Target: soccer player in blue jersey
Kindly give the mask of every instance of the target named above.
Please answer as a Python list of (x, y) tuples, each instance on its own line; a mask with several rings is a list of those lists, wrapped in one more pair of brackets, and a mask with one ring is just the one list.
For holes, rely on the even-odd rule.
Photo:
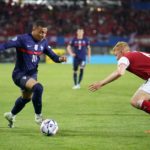
[(21, 88), (22, 94), (16, 101), (11, 111), (4, 114), (4, 116), (8, 121), (9, 122), (8, 126), (11, 128), (14, 126), (15, 116), (24, 108), (26, 104), (32, 100), (33, 105), (35, 113), (35, 119), (36, 123), (41, 124), (42, 120), (43, 120), (42, 115), (42, 98), (43, 88), (42, 84), (37, 81), (38, 65), (40, 59), (40, 55), (43, 53), (47, 55), (54, 61), (57, 63), (65, 62), (67, 57), (63, 56), (57, 56), (52, 50), (47, 41), (46, 36), (48, 29), (46, 22), (40, 20), (35, 22), (32, 29), (31, 33), (19, 35), (12, 39), (4, 43), (0, 44), (0, 52), (1, 52), (9, 48), (16, 48), (16, 62), (12, 75), (13, 80), (16, 85)]
[[(91, 53), (91, 49), (89, 40), (85, 37), (84, 36), (84, 30), (83, 28), (79, 28), (78, 30), (77, 28), (77, 36), (72, 39), (67, 46), (67, 50), (69, 54), (73, 57), (73, 76), (74, 84), (73, 89), (80, 89), (80, 84), (83, 78), (84, 70), (86, 63), (86, 54), (88, 57), (88, 62), (90, 62)], [(78, 69), (80, 66), (80, 71), (78, 76)]]

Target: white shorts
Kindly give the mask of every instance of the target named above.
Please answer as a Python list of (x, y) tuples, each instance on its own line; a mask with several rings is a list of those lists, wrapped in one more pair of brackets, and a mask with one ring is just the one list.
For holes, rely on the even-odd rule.
[(139, 87), (139, 91), (140, 90), (146, 91), (145, 92), (150, 94), (150, 77), (146, 82)]

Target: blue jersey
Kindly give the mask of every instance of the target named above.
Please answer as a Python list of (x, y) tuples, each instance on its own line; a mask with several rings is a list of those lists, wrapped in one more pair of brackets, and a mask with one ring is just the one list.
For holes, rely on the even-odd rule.
[(82, 60), (86, 60), (86, 57), (88, 46), (90, 46), (90, 41), (86, 38), (85, 37), (81, 39), (79, 39), (75, 37), (75, 38), (72, 39), (69, 43), (69, 45), (71, 45), (73, 51), (76, 55), (75, 59), (76, 58)]
[(48, 44), (48, 41), (45, 39), (44, 39), (41, 41), (37, 41), (33, 38), (31, 34), (22, 34), (17, 36), (11, 40), (6, 42), (7, 43), (0, 44), (0, 51), (4, 51), (5, 49), (12, 48), (16, 48), (16, 62), (15, 66), (14, 71), (18, 71), (26, 73), (31, 71), (34, 70), (36, 71), (38, 67), (38, 64), (40, 59), (40, 55), (43, 53), (47, 55), (53, 60), (56, 62), (60, 62), (59, 60), (59, 56), (58, 56), (53, 52), (51, 48)]

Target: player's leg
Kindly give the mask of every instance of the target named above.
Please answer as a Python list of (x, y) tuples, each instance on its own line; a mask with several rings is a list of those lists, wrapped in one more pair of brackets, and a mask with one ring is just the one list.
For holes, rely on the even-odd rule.
[(31, 76), (24, 76), (20, 78), (17, 77), (17, 74), (13, 79), (14, 81), (17, 86), (21, 87), (22, 91), (22, 96), (17, 99), (11, 111), (4, 114), (5, 118), (9, 121), (9, 127), (13, 127), (13, 125), (15, 118), (16, 114), (20, 112), (30, 100), (31, 98), (32, 93), (33, 91), (33, 95), (32, 100), (35, 112), (35, 121), (37, 122), (37, 120), (36, 118), (38, 118), (38, 122), (42, 120), (41, 112), (42, 108), (42, 100), (41, 100), (43, 89), (42, 85), (36, 81), (37, 77), (37, 75), (35, 74)]
[[(42, 100), (43, 86), (39, 83), (36, 81), (36, 77), (35, 79), (33, 75), (31, 79), (31, 77), (27, 77), (27, 78), (26, 82), (24, 79), (25, 85), (25, 89), (22, 93), (22, 97), (21, 97), (18, 99), (17, 100), (11, 112), (12, 112), (13, 115), (15, 115), (20, 112), (31, 99), (32, 97), (32, 102), (34, 107), (35, 113), (35, 119), (36, 123), (40, 124), (42, 121), (43, 120), (41, 110), (42, 112)], [(22, 85), (24, 85), (23, 83)]]
[(148, 82), (144, 84), (136, 91), (131, 100), (131, 105), (146, 112), (150, 114), (150, 83)]
[(16, 80), (17, 77), (16, 75), (16, 78), (13, 78), (16, 85), (20, 87), (21, 87), (22, 91), (22, 96), (20, 96), (20, 97), (16, 99), (15, 103), (11, 111), (10, 112), (6, 112), (4, 115), (4, 117), (8, 120), (9, 124), (7, 125), (11, 128), (14, 127), (15, 116), (20, 112), (31, 99), (32, 91), (29, 91), (31, 90), (25, 88), (25, 86), (26, 82), (31, 78), (29, 77), (23, 77), (19, 79)]
[(22, 96), (17, 99), (14, 106), (11, 111), (11, 112), (13, 115), (17, 115), (25, 106), (29, 101), (30, 103), (32, 93), (33, 92), (24, 90), (23, 92), (22, 90)]
[(17, 115), (25, 106), (31, 99), (32, 93), (32, 87), (38, 82), (33, 78), (28, 76), (25, 78), (20, 79), (19, 87), (20, 86), (22, 90), (22, 96), (17, 99), (14, 106), (11, 111), (13, 115)]
[[(23, 92), (23, 95), (21, 96), (16, 100), (14, 105), (11, 111), (12, 112), (6, 112), (4, 115), (5, 117), (9, 122), (8, 126), (11, 128), (14, 127), (15, 117), (25, 106), (27, 102), (28, 103), (31, 99), (31, 97), (32, 93), (30, 92)], [(27, 96), (24, 96), (25, 95)]]
[(78, 81), (77, 83), (78, 76), (77, 72), (78, 74), (78, 63), (76, 59), (74, 59), (73, 66), (73, 78), (74, 84), (73, 89), (76, 89), (77, 85)]
[[(13, 115), (17, 115), (25, 106), (31, 99), (31, 97), (32, 93), (30, 92), (28, 92), (24, 91), (22, 95), (22, 96), (19, 97), (16, 101), (13, 108), (12, 108), (11, 112)], [(23, 96), (25, 95), (30, 95), (28, 96)]]
[(38, 83), (37, 81), (31, 78), (26, 84), (26, 88), (30, 89), (31, 91), (32, 89), (33, 94), (32, 98), (32, 102), (34, 107), (35, 113), (35, 119), (36, 123), (41, 124), (42, 120), (43, 120), (42, 115), (42, 100), (43, 88), (42, 84)]
[(78, 88), (80, 88), (80, 84), (83, 78), (84, 70), (86, 64), (85, 61), (81, 61), (80, 66), (80, 70), (78, 84)]

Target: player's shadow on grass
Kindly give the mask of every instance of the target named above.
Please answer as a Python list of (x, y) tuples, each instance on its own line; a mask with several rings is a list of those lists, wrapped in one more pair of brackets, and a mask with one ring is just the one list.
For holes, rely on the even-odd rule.
[(35, 128), (36, 129), (30, 128), (23, 128), (17, 127), (13, 128), (5, 127), (0, 127), (0, 133), (3, 134), (8, 133), (6, 134), (11, 134), (11, 136), (15, 135), (13, 136), (17, 135), (24, 136), (30, 136), (28, 137), (39, 135), (37, 134), (41, 134), (40, 131)]
[[(140, 138), (148, 136), (150, 136), (150, 134), (145, 134), (143, 130), (143, 132), (131, 132), (121, 131), (121, 133), (118, 129), (118, 131), (103, 131), (100, 129), (99, 131), (89, 130), (66, 130), (60, 129), (56, 135), (56, 137), (83, 137), (87, 138), (90, 137), (96, 138), (94, 137), (109, 138), (119, 138), (117, 137), (124, 138), (131, 138), (137, 137), (135, 138)], [(33, 137), (33, 138), (38, 136), (38, 137), (42, 135), (39, 130), (31, 128), (32, 129), (26, 128), (16, 128), (12, 129), (4, 127), (0, 127), (0, 132), (2, 135), (7, 133), (7, 135), (10, 134), (11, 136), (12, 137), (18, 135), (20, 135), (22, 137)]]
[[(75, 115), (84, 116), (132, 116), (141, 117), (146, 116), (145, 113), (139, 115), (138, 116), (136, 112), (135, 114), (133, 113), (86, 113), (82, 114), (84, 113), (80, 114), (79, 113)], [(147, 114), (147, 116), (148, 116), (148, 115)]]
[(58, 136), (67, 137), (79, 137), (77, 136), (82, 137), (94, 137), (92, 138), (97, 137), (109, 138), (113, 138), (117, 137), (115, 138), (122, 137), (126, 138), (133, 137), (139, 137), (137, 138), (145, 137), (146, 135), (146, 133), (145, 135), (143, 131), (143, 135), (141, 132), (136, 133), (134, 132), (135, 133), (131, 132), (122, 132), (116, 131), (118, 132), (114, 131), (95, 131), (89, 130), (91, 131), (86, 130), (88, 131), (84, 130), (86, 131), (80, 130), (61, 130), (60, 132), (59, 130)]

